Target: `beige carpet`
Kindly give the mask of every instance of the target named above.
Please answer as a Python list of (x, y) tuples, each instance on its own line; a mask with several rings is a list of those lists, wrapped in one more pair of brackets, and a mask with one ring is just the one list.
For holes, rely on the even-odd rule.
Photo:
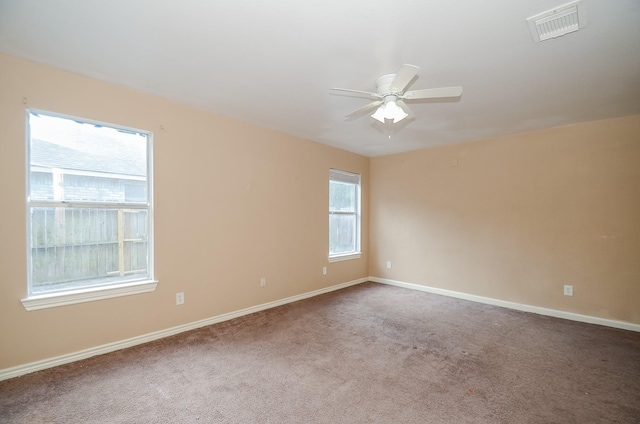
[(640, 423), (640, 333), (566, 321), (372, 283), (368, 283), (132, 348), (17, 378), (0, 383), (0, 422), (5, 423)]

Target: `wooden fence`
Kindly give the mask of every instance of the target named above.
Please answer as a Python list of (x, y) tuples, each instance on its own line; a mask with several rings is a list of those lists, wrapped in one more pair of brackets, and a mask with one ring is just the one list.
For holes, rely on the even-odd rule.
[(94, 280), (97, 285), (126, 277), (147, 274), (148, 262), (148, 244), (147, 211), (134, 209), (42, 207), (32, 207), (31, 224), (32, 250), (31, 255), (31, 288), (34, 293), (62, 288), (74, 287), (80, 281)]

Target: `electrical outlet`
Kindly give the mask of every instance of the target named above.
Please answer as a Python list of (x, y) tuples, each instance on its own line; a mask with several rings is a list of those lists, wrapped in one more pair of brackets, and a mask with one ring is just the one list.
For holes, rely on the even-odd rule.
[(391, 261), (387, 261), (386, 266), (387, 269), (392, 269), (392, 263)]
[(573, 286), (571, 285), (564, 285), (564, 295), (567, 296), (573, 296)]
[(263, 276), (260, 280), (260, 287), (265, 287), (266, 285), (266, 278), (264, 277)]
[(184, 304), (184, 292), (178, 292), (180, 293), (176, 293), (176, 305), (180, 305)]
[(322, 273), (323, 275), (327, 275), (327, 267), (323, 267), (322, 269)]

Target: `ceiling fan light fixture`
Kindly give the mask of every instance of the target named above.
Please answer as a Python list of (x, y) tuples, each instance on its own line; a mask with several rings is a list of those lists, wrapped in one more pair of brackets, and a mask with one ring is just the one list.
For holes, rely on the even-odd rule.
[(393, 120), (393, 123), (397, 123), (407, 117), (409, 115), (396, 103), (397, 97), (395, 96), (388, 96), (384, 98), (384, 104), (381, 105), (371, 117), (375, 119), (384, 124), (386, 120)]
[(397, 105), (396, 100), (390, 101), (387, 105), (385, 109), (385, 118), (389, 119), (393, 119), (393, 122), (396, 123), (402, 120), (408, 116), (401, 107)]
[(385, 104), (381, 104), (374, 114), (371, 115), (371, 117), (384, 124), (385, 122)]

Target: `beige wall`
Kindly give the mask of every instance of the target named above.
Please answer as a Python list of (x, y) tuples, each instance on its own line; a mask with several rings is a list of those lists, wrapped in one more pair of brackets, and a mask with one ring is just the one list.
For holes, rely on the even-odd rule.
[[(371, 159), (370, 226), (370, 275), (385, 278), (525, 304), (640, 324), (640, 115), (471, 142)], [(574, 285), (574, 297), (563, 296), (564, 284)], [(392, 261), (392, 270), (385, 269), (386, 261)]]
[[(0, 54), (0, 190), (2, 202), (0, 228), (0, 369), (53, 357), (183, 324), (368, 276), (367, 231), (363, 231), (363, 258), (328, 264), (328, 183), (329, 167), (362, 173), (364, 222), (362, 227), (367, 228), (369, 160), (364, 157), (276, 132), (259, 128), (149, 95)], [(19, 301), (26, 296), (25, 139), (26, 106), (152, 131), (154, 135), (156, 277), (161, 282), (155, 292), (56, 308), (27, 312)], [(186, 300), (183, 306), (175, 307), (175, 292), (184, 291)], [(267, 277), (267, 287), (259, 288), (259, 279)], [(322, 276), (322, 266), (328, 266), (328, 276)]]

